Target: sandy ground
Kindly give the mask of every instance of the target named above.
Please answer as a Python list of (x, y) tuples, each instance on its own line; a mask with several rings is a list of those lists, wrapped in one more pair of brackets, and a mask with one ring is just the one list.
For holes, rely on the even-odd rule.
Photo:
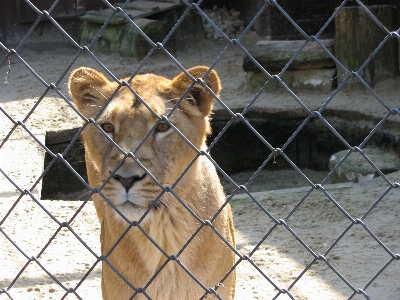
[[(268, 282), (264, 275), (279, 288), (287, 290), (308, 264), (314, 261), (314, 257), (324, 253), (349, 226), (352, 222), (320, 191), (313, 191), (289, 218), (287, 216), (309, 189), (305, 187), (253, 193), (256, 199), (275, 219), (285, 219), (291, 230), (298, 235), (309, 249), (305, 248), (283, 225), (279, 225), (259, 244), (275, 223), (248, 197), (243, 194), (234, 197), (232, 201), (236, 231), (237, 249), (241, 255), (248, 255), (259, 270), (247, 261), (242, 261), (237, 268), (238, 275), (236, 299), (272, 299), (277, 292), (272, 284)], [(99, 228), (92, 204), (87, 202), (70, 224), (73, 233), (58, 225), (71, 219), (83, 203), (76, 201), (55, 201), (43, 200), (40, 204), (55, 217), (54, 221), (32, 200), (22, 199), (0, 228), (23, 250), (23, 254), (1, 235), (1, 271), (0, 286), (7, 287), (32, 256), (38, 258), (39, 264), (32, 260), (9, 291), (13, 299), (60, 299), (66, 292), (45, 273), (41, 266), (51, 273), (67, 289), (77, 287), (82, 278), (87, 277), (75, 291), (82, 299), (100, 299), (100, 267), (94, 255), (100, 255), (98, 236)], [(391, 254), (399, 253), (399, 199), (397, 190), (391, 190), (363, 220), (365, 225), (389, 250), (385, 250), (359, 223), (351, 226), (345, 235), (325, 257), (331, 266), (336, 270), (356, 289), (363, 288), (368, 282), (391, 258)], [(352, 293), (351, 288), (321, 259), (316, 261), (289, 291), (295, 299), (347, 299)], [(325, 186), (327, 193), (355, 219), (361, 218), (372, 204), (383, 194), (388, 187), (381, 179), (356, 184), (346, 183)], [(393, 261), (366, 290), (371, 299), (398, 299), (400, 294), (398, 261)], [(1, 199), (1, 220), (13, 203), (13, 199)], [(400, 172), (388, 176), (392, 180), (398, 180)], [(76, 299), (75, 295), (69, 295), (66, 299)], [(285, 294), (278, 299), (290, 299)], [(358, 294), (354, 299), (365, 299)], [(51, 238), (50, 245), (42, 250)], [(0, 299), (8, 299), (3, 293)], [(58, 234), (52, 239), (58, 229)]]
[[(254, 190), (256, 199), (276, 219), (285, 219), (292, 232), (299, 236), (308, 248), (304, 247), (284, 225), (278, 225), (261, 244), (257, 244), (275, 224), (254, 202), (244, 195), (238, 195), (232, 200), (237, 236), (237, 249), (241, 255), (249, 255), (259, 271), (248, 260), (238, 264), (237, 299), (272, 299), (277, 292), (271, 282), (281, 289), (289, 289), (294, 299), (346, 299), (353, 293), (352, 289), (363, 289), (377, 272), (389, 261), (389, 265), (366, 290), (371, 299), (400, 299), (400, 269), (397, 261), (390, 261), (393, 254), (400, 253), (399, 244), (400, 209), (398, 188), (390, 190), (364, 220), (365, 227), (355, 223), (325, 257), (330, 265), (346, 279), (346, 283), (321, 259), (316, 260), (298, 281), (295, 280), (315, 257), (326, 252), (335, 240), (352, 222), (329, 199), (333, 199), (355, 219), (359, 219), (384, 193), (389, 185), (381, 179), (355, 184), (342, 184), (326, 187), (328, 194), (315, 190), (302, 202), (294, 213), (287, 217), (309, 188), (287, 189), (296, 186), (307, 186), (306, 182), (296, 182), (294, 172), (283, 171), (266, 176)], [(5, 197), (1, 200), (0, 223), (2, 233), (0, 237), (0, 290), (12, 286), (8, 291), (13, 299), (61, 299), (65, 292), (40, 266), (51, 272), (66, 289), (75, 288), (83, 277), (88, 276), (75, 292), (83, 299), (100, 299), (100, 268), (94, 255), (100, 255), (98, 239), (99, 226), (91, 203), (85, 204), (70, 226), (75, 234), (59, 224), (70, 220), (83, 202), (42, 200), (39, 204), (55, 216), (54, 220), (36, 203), (25, 197), (12, 209), (17, 197)], [(80, 125), (80, 120), (68, 104), (53, 90), (46, 93), (46, 88), (16, 57), (12, 57), (10, 71), (6, 64), (0, 68), (0, 106), (16, 120), (23, 120), (36, 103), (37, 106), (25, 123), (29, 129), (43, 131), (67, 129)], [(68, 98), (66, 83), (71, 70), (82, 65), (102, 69), (88, 54), (81, 54), (71, 67), (65, 72), (78, 51), (73, 48), (59, 48), (56, 43), (46, 49), (29, 50), (26, 46), (18, 53), (46, 83), (56, 83), (60, 91)], [(230, 108), (244, 108), (258, 91), (249, 87), (250, 76), (241, 69), (243, 51), (232, 44), (215, 67), (222, 79), (223, 89), (221, 97)], [(369, 91), (348, 89), (338, 93), (327, 107), (359, 111), (382, 117), (387, 112)], [(174, 53), (175, 58), (186, 68), (199, 64), (211, 65), (227, 44), (223, 42), (206, 41)], [(290, 94), (283, 90), (268, 89), (255, 101), (254, 106), (287, 109), (300, 107)], [(139, 73), (152, 72), (170, 77), (180, 73), (179, 68), (164, 53), (157, 53), (144, 64)], [(119, 57), (95, 53), (108, 69), (118, 77), (128, 76), (137, 69), (139, 62)], [(399, 78), (376, 84), (375, 90), (391, 108), (398, 107)], [(319, 108), (330, 95), (329, 91), (299, 91), (294, 92), (312, 109)], [(0, 134), (3, 138), (10, 130), (12, 123), (2, 115)], [(243, 42), (245, 48), (250, 46), (260, 38), (250, 32)], [(16, 282), (11, 283), (31, 257), (37, 257), (40, 265), (33, 260), (24, 270)], [(12, 137), (15, 141), (24, 136), (23, 130), (17, 130)], [(392, 182), (399, 181), (399, 172), (388, 176)], [(22, 253), (6, 239), (4, 233), (17, 244)], [(314, 182), (321, 182), (324, 176), (316, 175)], [(240, 174), (238, 180), (245, 180), (248, 174)], [(76, 299), (76, 295), (70, 294), (65, 299)], [(368, 229), (380, 240), (372, 239)], [(278, 299), (289, 299), (288, 295), (280, 295)], [(357, 295), (352, 299), (364, 299), (363, 295)], [(9, 299), (4, 292), (0, 299)], [(268, 278), (262, 277), (261, 270)], [(9, 84), (4, 83), (6, 76)], [(49, 245), (42, 251), (50, 239)], [(385, 250), (379, 241), (385, 244)]]

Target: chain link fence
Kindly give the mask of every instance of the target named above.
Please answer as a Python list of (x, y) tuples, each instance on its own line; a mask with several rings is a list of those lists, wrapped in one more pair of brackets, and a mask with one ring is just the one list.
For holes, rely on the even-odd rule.
[[(264, 1), (258, 12), (237, 38), (231, 38), (202, 10), (201, 1), (193, 2), (183, 0), (185, 11), (163, 40), (151, 40), (123, 10), (130, 1), (115, 6), (103, 1), (111, 11), (104, 24), (88, 45), (81, 45), (64, 30), (52, 16), (52, 11), (60, 1), (55, 1), (47, 11), (40, 11), (30, 2), (26, 1), (39, 17), (15, 49), (0, 42), (0, 48), (4, 55), (1, 65), (2, 74), (12, 72), (11, 58), (17, 60), (35, 77), (35, 84), (43, 85), (45, 91), (22, 119), (15, 119), (5, 105), (0, 108), (3, 115), (13, 126), (2, 138), (1, 148), (17, 142), (12, 138), (19, 130), (28, 135), (32, 141), (53, 158), (41, 175), (25, 185), (20, 185), (15, 179), (15, 175), (2, 167), (1, 174), (18, 192), (18, 196), (12, 196), (2, 201), (0, 228), (3, 245), (1, 251), (2, 266), (13, 268), (14, 278), (5, 278), (6, 271), (1, 269), (0, 299), (21, 299), (15, 292), (22, 278), (34, 268), (43, 276), (58, 287), (44, 291), (40, 298), (82, 299), (99, 297), (99, 288), (82, 294), (88, 281), (99, 276), (99, 262), (109, 263), (107, 255), (101, 255), (98, 246), (87, 241), (89, 229), (74, 225), (86, 218), (94, 218), (94, 212), (89, 201), (94, 194), (100, 194), (108, 204), (119, 210), (102, 192), (102, 188), (92, 188), (71, 166), (64, 158), (87, 125), (94, 124), (102, 131), (95, 118), (87, 119), (74, 106), (68, 93), (61, 86), (83, 54), (87, 60), (92, 60), (121, 87), (128, 84), (118, 79), (92, 50), (112, 18), (117, 15), (124, 17), (151, 45), (151, 49), (132, 72), (130, 79), (134, 78), (158, 50), (170, 58), (170, 63), (188, 75), (192, 82), (204, 85), (223, 109), (230, 119), (204, 152), (195, 148), (197, 156), (205, 156), (214, 164), (225, 180), (234, 186), (232, 193), (227, 195), (225, 205), (229, 203), (233, 205), (236, 227), (240, 228), (241, 216), (255, 219), (251, 231), (258, 232), (257, 239), (236, 249), (227, 242), (236, 258), (236, 263), (224, 278), (220, 278), (222, 284), (227, 276), (237, 268), (238, 281), (243, 274), (240, 268), (244, 265), (248, 265), (253, 275), (241, 286), (237, 286), (237, 299), (250, 299), (250, 288), (263, 291), (266, 286), (272, 291), (269, 295), (261, 292), (254, 299), (310, 299), (322, 287), (309, 282), (316, 271), (327, 275), (322, 278), (342, 293), (325, 294), (331, 298), (370, 299), (381, 277), (387, 275), (392, 281), (390, 295), (400, 295), (398, 287), (399, 277), (398, 231), (399, 195), (398, 190), (400, 184), (383, 173), (364, 151), (365, 146), (382, 126), (389, 120), (399, 122), (400, 107), (388, 104), (360, 74), (389, 39), (400, 39), (399, 31), (389, 31), (360, 0), (353, 1), (376, 23), (385, 35), (381, 43), (358, 70), (347, 69), (321, 42), (321, 35), (348, 2), (344, 0), (321, 29), (314, 35), (307, 34), (288, 14), (276, 0)], [(189, 14), (195, 11), (220, 34), (225, 44), (210, 66), (210, 72), (225, 57), (230, 55), (229, 49), (235, 47), (248, 57), (267, 78), (260, 90), (250, 100), (243, 100), (243, 110), (238, 113), (234, 112), (224, 100), (216, 96), (204, 83), (203, 79), (191, 76), (183, 65), (168, 51), (167, 42)], [(253, 25), (263, 12), (273, 6), (284, 16), (303, 37), (304, 42), (278, 74), (272, 75), (253, 57), (242, 41)], [(309, 43), (318, 44), (343, 71), (341, 82), (323, 102), (318, 110), (314, 110), (286, 84), (282, 77), (304, 48)], [(373, 97), (384, 112), (382, 118), (359, 145), (350, 144), (330, 123), (324, 116), (324, 111), (352, 78), (358, 80)], [(347, 153), (326, 176), (321, 182), (316, 183), (309, 179), (285, 151), (311, 119), (319, 119), (347, 149)], [(272, 83), (278, 83), (306, 113), (306, 117), (283, 145), (274, 146), (254, 128), (247, 118), (248, 113), (260, 96)], [(244, 185), (239, 185), (210, 157), (210, 151), (234, 122), (243, 122), (269, 151), (269, 155)], [(31, 67), (20, 53), (40, 21), (46, 18), (59, 30), (76, 50), (76, 55), (67, 63), (63, 72), (47, 81)], [(53, 153), (48, 149), (40, 135), (27, 126), (28, 121), (38, 108), (42, 100), (51, 94), (64, 100), (68, 107), (75, 112), (84, 123), (63, 153)], [(361, 155), (381, 178), (382, 186), (364, 197), (373, 199), (362, 204), (361, 208), (350, 202), (353, 195), (345, 189), (338, 191), (329, 189), (326, 184), (332, 176), (352, 153)], [(47, 171), (58, 161), (62, 161), (89, 191), (84, 201), (75, 203), (64, 212), (59, 211), (63, 203), (40, 200), (36, 191)], [(273, 164), (278, 156), (286, 161), (306, 182), (307, 188), (294, 193), (252, 193), (248, 187), (268, 164)], [(296, 250), (303, 261), (295, 267), (289, 262), (275, 270), (264, 266), (275, 263), (260, 255), (262, 247), (273, 251), (276, 239), (296, 240)], [(341, 244), (352, 236), (353, 242), (364, 238), (369, 239), (373, 256), (361, 258), (367, 263), (373, 261), (381, 266), (372, 269), (340, 264), (340, 259), (349, 255)], [(79, 262), (78, 272), (63, 276), (61, 270), (69, 267), (63, 262), (65, 258), (52, 247), (63, 240), (86, 253), (81, 257), (71, 258)], [(45, 243), (33, 246), (41, 233), (40, 229), (35, 229), (36, 222), (33, 218), (28, 228), (9, 223), (19, 222), (28, 214), (33, 214), (39, 218), (49, 218), (53, 221), (45, 225), (53, 230)], [(322, 219), (331, 219), (331, 237), (323, 239), (314, 246), (313, 238), (322, 238), (317, 233), (305, 234), (304, 228), (310, 226), (318, 233), (318, 223)], [(190, 271), (185, 270), (204, 290), (203, 298), (213, 293), (219, 300), (218, 287), (205, 286)], [(197, 230), (176, 256), (169, 256), (160, 245), (155, 245), (169, 261), (179, 262), (179, 256), (196, 236)], [(382, 227), (369, 226), (373, 213), (380, 209), (386, 209), (386, 217), (378, 222)], [(174, 190), (177, 182), (166, 188), (152, 176), (164, 193), (171, 193), (186, 209), (190, 210)], [(151, 281), (144, 287), (125, 282), (135, 291), (131, 299), (141, 293), (150, 299), (145, 288), (150, 285)], [(34, 233), (29, 243), (18, 241), (18, 234), (32, 229)], [(16, 267), (6, 263), (9, 256), (19, 256), (25, 262)], [(218, 213), (210, 220), (197, 219), (201, 228), (208, 226), (219, 234), (212, 224)], [(150, 240), (150, 236), (139, 222), (131, 222), (121, 214), (130, 227), (138, 227)], [(361, 280), (346, 268), (356, 268), (358, 274), (365, 273), (371, 274), (368, 280)], [(125, 158), (134, 158), (140, 146), (128, 153), (120, 149)], [(298, 219), (303, 211), (315, 209), (310, 218)], [(27, 202), (34, 203), (31, 213), (23, 210)], [(168, 116), (156, 116), (173, 127)], [(39, 287), (31, 287), (29, 281), (22, 287), (28, 291)], [(278, 213), (275, 206), (282, 206), (285, 214)], [(388, 299), (392, 297), (380, 294), (376, 299)], [(395, 231), (382, 239), (382, 232)], [(20, 160), (29, 159), (29, 153), (24, 153)], [(259, 212), (257, 216), (247, 214), (250, 210)], [(181, 138), (191, 145), (190, 141), (177, 131)], [(284, 254), (294, 249), (281, 249)], [(189, 165), (178, 180), (189, 170)], [(3, 251), (5, 243), (9, 252)], [(332, 214), (323, 215), (328, 209)], [(157, 195), (155, 202), (162, 196)], [(193, 217), (198, 218), (192, 210)]]

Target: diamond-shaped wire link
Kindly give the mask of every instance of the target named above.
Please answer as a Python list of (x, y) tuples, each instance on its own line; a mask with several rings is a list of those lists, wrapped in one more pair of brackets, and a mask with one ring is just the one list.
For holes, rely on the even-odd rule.
[[(379, 27), (387, 35), (359, 69), (355, 71), (347, 70), (337, 58), (323, 44), (319, 38), (323, 32), (348, 1), (343, 1), (319, 31), (314, 35), (308, 35), (284, 9), (276, 0), (266, 0), (253, 19), (236, 40), (228, 37), (204, 11), (200, 6), (203, 1), (194, 2), (181, 0), (187, 7), (163, 41), (152, 41), (124, 10), (129, 1), (125, 1), (121, 6), (112, 5), (107, 1), (102, 1), (112, 12), (88, 45), (82, 47), (68, 34), (52, 16), (52, 12), (60, 1), (56, 0), (47, 11), (40, 11), (29, 1), (25, 1), (38, 15), (37, 20), (15, 49), (10, 49), (1, 42), (0, 46), (7, 54), (0, 67), (9, 62), (11, 56), (17, 58), (34, 76), (44, 86), (45, 91), (22, 121), (15, 120), (5, 109), (0, 108), (0, 112), (13, 123), (12, 129), (2, 141), (0, 148), (6, 143), (12, 143), (10, 137), (18, 128), (22, 128), (43, 149), (53, 158), (51, 162), (31, 187), (21, 187), (1, 168), (1, 175), (14, 185), (20, 195), (0, 221), (0, 234), (26, 259), (26, 263), (11, 283), (7, 287), (0, 286), (0, 293), (12, 299), (13, 287), (29, 265), (35, 263), (60, 287), (65, 291), (62, 299), (73, 293), (80, 300), (79, 288), (99, 262), (104, 262), (119, 275), (133, 291), (131, 299), (140, 294), (150, 299), (146, 290), (168, 263), (177, 263), (204, 291), (203, 299), (209, 294), (214, 294), (219, 300), (218, 287), (206, 287), (178, 258), (203, 228), (210, 228), (236, 256), (236, 263), (220, 281), (221, 285), (232, 272), (244, 262), (248, 262), (277, 292), (273, 300), (284, 294), (293, 299), (297, 299), (294, 290), (305, 274), (318, 263), (323, 264), (351, 290), (350, 298), (360, 294), (369, 300), (368, 288), (391, 265), (400, 260), (400, 255), (395, 253), (380, 239), (378, 234), (368, 227), (368, 217), (386, 198), (388, 194), (400, 188), (400, 184), (389, 179), (368, 156), (362, 149), (391, 115), (400, 115), (400, 108), (395, 108), (386, 103), (360, 75), (374, 57), (390, 38), (394, 38), (400, 41), (399, 31), (391, 32), (376, 18), (360, 0), (354, 0)], [(298, 49), (278, 75), (272, 75), (259, 64), (242, 43), (243, 38), (269, 5), (274, 6), (294, 27), (305, 39), (304, 44)], [(312, 110), (289, 87), (282, 79), (282, 76), (308, 43), (317, 43), (345, 73), (346, 77), (316, 112)], [(322, 114), (324, 110), (351, 77), (357, 78), (382, 106), (386, 111), (385, 115), (363, 141), (360, 145), (351, 145), (328, 121)], [(204, 80), (222, 58), (229, 55), (228, 49), (237, 46), (268, 78), (264, 85), (244, 108), (241, 113), (236, 113), (208, 87)], [(216, 58), (202, 78), (194, 78), (178, 60), (166, 49), (165, 44), (188, 16), (191, 10), (195, 10), (221, 35), (227, 44)], [(349, 151), (329, 173), (321, 184), (313, 183), (284, 151), (312, 118), (319, 118), (322, 122)], [(261, 94), (272, 81), (278, 81), (283, 88), (305, 112), (307, 116), (283, 145), (273, 145), (254, 128), (246, 117), (246, 113), (251, 109)], [(130, 85), (132, 81), (156, 50), (160, 50), (183, 72), (193, 81), (166, 116), (159, 116)], [(202, 85), (222, 107), (231, 118), (205, 151), (196, 148), (185, 135), (168, 119), (190, 92), (195, 84)], [(122, 15), (140, 34), (151, 46), (151, 50), (132, 73), (127, 81), (118, 79), (91, 50), (115, 14)], [(388, 186), (376, 199), (360, 217), (356, 217), (325, 187), (325, 183), (347, 159), (353, 153), (362, 156), (383, 180)], [(209, 153), (225, 132), (236, 121), (242, 122), (271, 152), (261, 165), (244, 185), (238, 185), (211, 157)], [(209, 220), (203, 220), (190, 208), (174, 189), (192, 165), (201, 156), (206, 157), (229, 182), (234, 185), (235, 189), (222, 206)], [(165, 187), (145, 166), (135, 155), (154, 131), (160, 121), (166, 122), (197, 154), (174, 183)], [(97, 121), (108, 105), (122, 88), (127, 88), (158, 120), (144, 137), (140, 144), (130, 151), (124, 150), (106, 134)], [(82, 53), (86, 53), (119, 85), (95, 116), (89, 119), (80, 113), (58, 87), (67, 75)], [(20, 53), (21, 48), (26, 46), (26, 41), (43, 18), (49, 20), (67, 39), (79, 51), (54, 83), (47, 83), (23, 58)], [(265, 203), (250, 192), (248, 187), (266, 165), (278, 155), (282, 156), (296, 172), (304, 178), (310, 187), (295, 205), (291, 205), (285, 218), (278, 218)], [(95, 126), (121, 153), (124, 157), (99, 188), (93, 188), (82, 178), (64, 158), (86, 126)], [(147, 173), (160, 189), (152, 204), (138, 221), (131, 222), (112, 202), (102, 191), (107, 183), (128, 158), (133, 160)], [(54, 90), (82, 120), (84, 124), (63, 152), (56, 154), (51, 152), (34, 134), (26, 123), (50, 90)], [(142, 224), (144, 219), (165, 193), (173, 195), (179, 204), (183, 206), (200, 225), (176, 255), (170, 255), (147, 233)], [(362, 288), (358, 288), (351, 279), (344, 276), (329, 255), (348, 234), (353, 227), (359, 228), (369, 235), (389, 257), (385, 263)], [(224, 208), (231, 203), (239, 191), (244, 192), (250, 202), (259, 208), (264, 217), (272, 221), (273, 225), (265, 230), (262, 237), (248, 253), (244, 254), (233, 247), (214, 226), (213, 222)], [(125, 236), (134, 227), (140, 230), (162, 254), (167, 259), (145, 286), (137, 287), (126, 279), (108, 259), (111, 254)], [(62, 162), (86, 187), (90, 192), (87, 198), (76, 210), (72, 217), (65, 221), (60, 221), (32, 192), (56, 160)], [(127, 228), (107, 254), (99, 255), (85, 241), (73, 227), (74, 220), (79, 216), (93, 194), (99, 194), (122, 218), (127, 224)], [(291, 223), (296, 214), (316, 193), (336, 208), (349, 223), (322, 254), (315, 252)], [(282, 229), (298, 242), (304, 252), (309, 254), (312, 258), (290, 284), (284, 286), (259, 265), (254, 256), (261, 246), (269, 242), (271, 236)], [(70, 288), (49, 271), (41, 260), (41, 256), (55, 240), (63, 228), (68, 230), (91, 254), (95, 261), (80, 280), (75, 288)], [(41, 209), (58, 228), (36, 256), (29, 256), (29, 249), (23, 249), (14, 241), (7, 231), (7, 223), (17, 206), (21, 206), (22, 199), (27, 196)]]

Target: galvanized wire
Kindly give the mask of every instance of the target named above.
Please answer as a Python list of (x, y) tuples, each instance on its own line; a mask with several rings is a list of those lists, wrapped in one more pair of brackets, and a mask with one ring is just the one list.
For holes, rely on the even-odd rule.
[[(21, 194), (0, 222), (1, 226), (20, 202), (22, 196), (27, 195), (57, 224), (58, 228), (36, 256), (31, 256), (14, 242), (4, 229), (0, 227), (0, 233), (28, 260), (8, 287), (0, 287), (0, 293), (12, 299), (13, 286), (30, 263), (36, 263), (55, 282), (65, 291), (64, 298), (71, 294), (81, 299), (77, 289), (99, 262), (104, 261), (133, 289), (132, 300), (139, 293), (150, 299), (146, 289), (169, 262), (174, 260), (204, 291), (203, 299), (208, 294), (218, 295), (218, 285), (214, 287), (207, 287), (179, 261), (179, 257), (203, 227), (209, 227), (236, 254), (237, 262), (220, 280), (221, 285), (242, 261), (248, 261), (254, 268), (277, 292), (274, 299), (285, 293), (289, 298), (296, 299), (291, 293), (292, 288), (317, 261), (325, 263), (352, 291), (351, 298), (357, 294), (369, 299), (367, 289), (385, 269), (400, 259), (400, 255), (392, 252), (367, 225), (365, 220), (369, 214), (389, 192), (400, 187), (398, 183), (390, 181), (363, 150), (364, 146), (392, 114), (400, 115), (399, 108), (394, 108), (387, 104), (361, 76), (360, 74), (389, 39), (394, 38), (400, 40), (398, 32), (390, 32), (368, 9), (360, 0), (355, 1), (382, 30), (387, 35), (357, 71), (348, 70), (324, 45), (319, 38), (324, 31), (348, 1), (344, 0), (315, 36), (306, 33), (275, 0), (266, 1), (249, 24), (236, 40), (229, 38), (203, 10), (200, 5), (201, 1), (194, 3), (186, 0), (182, 1), (187, 7), (182, 15), (162, 42), (151, 40), (128, 15), (124, 10), (129, 1), (125, 1), (121, 7), (115, 7), (105, 0), (104, 3), (113, 11), (88, 45), (79, 45), (50, 14), (57, 4), (56, 0), (48, 11), (40, 11), (31, 2), (25, 1), (38, 14), (38, 18), (16, 48), (10, 49), (0, 42), (1, 47), (7, 54), (1, 65), (12, 56), (18, 59), (46, 89), (37, 102), (22, 121), (15, 120), (1, 107), (1, 112), (13, 123), (13, 127), (2, 141), (0, 148), (6, 143), (11, 143), (10, 137), (17, 128), (21, 128), (27, 133), (52, 157), (52, 161), (31, 187), (20, 187), (4, 170), (0, 169), (2, 174)], [(158, 120), (167, 122), (180, 137), (197, 153), (195, 157), (171, 186), (163, 186), (140, 161), (135, 155), (155, 129), (157, 122), (134, 150), (128, 152), (115, 143), (95, 122), (122, 86), (128, 88), (135, 96)], [(356, 77), (387, 111), (385, 115), (360, 145), (351, 145), (328, 121), (322, 114), (325, 108), (351, 77)], [(277, 75), (271, 75), (251, 54), (240, 42), (267, 7), (274, 6), (294, 27), (306, 40)], [(317, 43), (345, 73), (346, 77), (324, 102), (318, 111), (313, 111), (291, 90), (282, 77), (308, 43)], [(216, 29), (228, 44), (216, 58), (203, 78), (194, 78), (164, 46), (191, 10), (195, 10)], [(229, 47), (238, 47), (268, 78), (262, 87), (240, 113), (235, 113), (207, 86), (203, 80), (226, 54)], [(324, 188), (325, 182), (335, 173), (352, 152), (356, 152), (363, 157), (389, 186), (359, 219), (354, 217)], [(260, 134), (246, 118), (246, 114), (260, 95), (272, 81), (277, 81), (307, 113), (306, 117), (281, 148), (274, 147)], [(285, 151), (288, 146), (312, 118), (319, 118), (326, 127), (341, 141), (348, 151), (320, 184), (313, 183), (288, 156)], [(140, 71), (145, 62), (149, 60), (155, 50), (162, 50), (193, 82), (180, 98), (167, 116), (159, 116), (140, 96), (129, 84)], [(227, 112), (231, 118), (205, 151), (198, 150), (169, 120), (172, 113), (185, 98), (195, 84), (201, 84)], [(127, 81), (120, 81), (96, 56), (91, 50), (110, 21), (118, 13), (148, 41), (152, 48)], [(94, 118), (88, 119), (79, 112), (70, 102), (68, 96), (63, 94), (57, 87), (83, 52), (88, 53), (108, 75), (120, 85), (107, 101)], [(282, 156), (294, 170), (298, 172), (309, 185), (309, 189), (290, 211), (284, 219), (277, 219), (247, 188), (266, 165), (277, 155)], [(234, 122), (242, 122), (265, 146), (271, 152), (245, 185), (238, 185), (209, 155), (211, 150), (226, 131)], [(224, 204), (210, 220), (202, 220), (179, 196), (174, 189), (179, 182), (199, 156), (205, 156), (235, 188)], [(326, 257), (353, 226), (361, 226), (383, 249), (391, 257), (362, 288), (358, 288), (337, 269)], [(321, 192), (350, 222), (322, 255), (314, 251), (289, 224), (291, 217), (305, 200), (315, 191)], [(18, 53), (21, 48), (43, 18), (47, 18), (78, 51), (55, 84), (46, 82)], [(85, 123), (62, 154), (53, 153), (24, 125), (50, 90), (54, 90), (77, 114)], [(64, 158), (83, 130), (89, 124), (94, 125), (124, 156), (101, 187), (93, 188), (82, 178)], [(247, 193), (252, 202), (274, 223), (248, 254), (242, 254), (231, 245), (213, 225), (213, 221), (239, 191)], [(160, 193), (138, 221), (132, 222), (102, 193), (103, 188), (127, 158), (133, 159), (151, 178), (161, 189)], [(143, 220), (160, 199), (164, 193), (170, 193), (198, 221), (199, 227), (176, 255), (168, 255), (162, 247), (156, 243), (142, 227)], [(305, 252), (310, 253), (313, 258), (288, 286), (284, 287), (279, 285), (259, 267), (252, 257), (259, 248), (278, 227), (284, 227), (300, 244)], [(127, 228), (107, 254), (100, 256), (71, 228), (71, 224), (93, 194), (99, 194), (122, 218), (128, 224)], [(61, 222), (32, 194), (33, 190), (56, 161), (61, 161), (91, 192), (68, 222)], [(166, 261), (144, 287), (137, 287), (127, 280), (108, 259), (109, 256), (132, 227), (138, 228), (165, 257)], [(62, 228), (67, 228), (96, 260), (89, 270), (85, 273), (76, 288), (68, 288), (41, 264), (40, 257), (55, 238)]]

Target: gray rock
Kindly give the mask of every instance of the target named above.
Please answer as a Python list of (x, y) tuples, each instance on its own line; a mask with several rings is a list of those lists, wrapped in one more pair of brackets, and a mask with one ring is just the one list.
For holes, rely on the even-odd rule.
[[(228, 11), (225, 7), (219, 8), (215, 5), (212, 10), (210, 9), (205, 9), (204, 11), (208, 16), (219, 28), (226, 35), (230, 38), (236, 38), (243, 32), (244, 28), (244, 21), (239, 20), (240, 12), (236, 11), (232, 9)], [(203, 16), (203, 23), (207, 38), (213, 38), (216, 40), (223, 39), (223, 35), (219, 33), (219, 31), (209, 24), (207, 20)]]
[[(369, 180), (380, 175), (378, 173), (360, 153), (354, 152), (342, 163), (331, 178), (332, 183), (345, 182), (347, 181), (358, 182)], [(363, 148), (363, 152), (383, 174), (391, 173), (400, 170), (400, 161), (399, 157), (391, 153), (385, 152), (376, 148)], [(332, 170), (347, 153), (349, 150), (343, 150), (332, 155), (329, 161), (329, 169)]]
[[(264, 67), (267, 71), (282, 70), (287, 63), (304, 43), (305, 41), (301, 40), (285, 41), (267, 41), (263, 40), (256, 43), (249, 51), (251, 55), (255, 58), (260, 65)], [(335, 63), (331, 58), (328, 53), (323, 50), (316, 42), (309, 42), (302, 50), (289, 67), (288, 69), (291, 70), (318, 69), (322, 68), (335, 67)], [(243, 62), (243, 67), (244, 71), (259, 71), (256, 65), (245, 55)], [(322, 40), (323, 45), (332, 53), (334, 54), (334, 50), (335, 40), (329, 39), (331, 40)]]

